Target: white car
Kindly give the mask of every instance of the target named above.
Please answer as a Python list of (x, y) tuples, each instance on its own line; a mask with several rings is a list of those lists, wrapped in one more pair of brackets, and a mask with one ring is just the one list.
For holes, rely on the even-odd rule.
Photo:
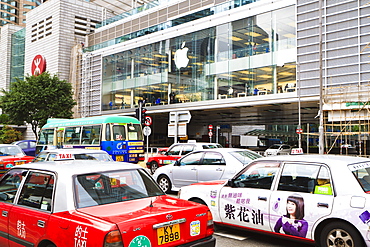
[(292, 147), (286, 144), (275, 144), (271, 146), (266, 150), (265, 149), (264, 156), (284, 155), (289, 155), (291, 152)]
[(77, 148), (67, 148), (65, 149), (53, 149), (45, 150), (41, 152), (37, 155), (33, 161), (34, 162), (54, 161), (61, 160), (87, 160), (110, 161), (114, 161), (111, 157), (106, 151), (102, 150), (89, 149)]
[(254, 161), (244, 168), (228, 181), (217, 181), (195, 184), (183, 187), (179, 193), (180, 198), (205, 204), (209, 207), (217, 224), (272, 234), (297, 240), (311, 241), (322, 247), (331, 246), (355, 247), (370, 246), (370, 159), (358, 157), (327, 155), (287, 155), (262, 158)]
[(226, 148), (218, 148), (212, 149), (195, 151), (185, 156), (172, 164), (158, 168), (153, 175), (153, 178), (157, 181), (164, 192), (177, 191), (183, 186), (199, 182), (222, 179), (226, 179), (230, 178), (244, 166), (248, 164), (253, 160), (262, 157), (262, 156), (255, 152), (246, 149)]
[(159, 154), (148, 158), (148, 160), (146, 164), (147, 168), (150, 169), (151, 173), (154, 174), (155, 170), (159, 167), (173, 163), (174, 161), (191, 152), (199, 150), (202, 150), (218, 148), (222, 148), (221, 144), (215, 143), (193, 142), (189, 142), (187, 143), (175, 143), (170, 146), (166, 152), (162, 153)]

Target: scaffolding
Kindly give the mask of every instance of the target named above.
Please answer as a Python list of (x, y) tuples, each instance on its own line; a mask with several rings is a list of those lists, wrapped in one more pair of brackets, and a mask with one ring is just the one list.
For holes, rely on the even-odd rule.
[(80, 100), (80, 105), (79, 109), (81, 116), (82, 117), (86, 117), (90, 116), (90, 104), (91, 100), (92, 82), (92, 57), (91, 53), (84, 53), (82, 59), (82, 74)]
[(324, 119), (324, 126), (326, 153), (330, 153), (334, 148), (339, 149), (341, 154), (348, 154), (349, 148), (356, 149), (357, 155), (364, 156), (370, 156), (370, 141), (369, 137), (370, 131), (370, 83), (365, 84), (345, 86), (326, 87), (324, 91), (323, 103)]
[(82, 49), (82, 45), (83, 44), (79, 43), (72, 47), (71, 53), (70, 72), (69, 78), (71, 85), (72, 83), (73, 94), (73, 98), (76, 102), (77, 104), (73, 109), (74, 114), (73, 115), (74, 118), (78, 118), (80, 117), (78, 109), (80, 108), (78, 99), (80, 92), (80, 82), (81, 78), (80, 73), (81, 73), (81, 69)]

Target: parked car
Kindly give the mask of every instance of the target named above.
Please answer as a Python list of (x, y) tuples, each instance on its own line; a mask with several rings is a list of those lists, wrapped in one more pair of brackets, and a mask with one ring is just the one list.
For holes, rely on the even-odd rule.
[(153, 175), (153, 178), (157, 181), (164, 192), (177, 191), (183, 186), (199, 182), (222, 179), (226, 179), (230, 178), (244, 166), (248, 164), (253, 160), (262, 157), (262, 156), (255, 152), (246, 149), (228, 148), (218, 148), (216, 149), (211, 149), (207, 150), (195, 151), (183, 157), (172, 164), (158, 168)]
[(165, 195), (145, 169), (135, 164), (116, 162), (103, 162), (72, 160), (55, 164), (55, 162), (45, 162), (41, 167), (39, 163), (31, 163), (14, 167), (0, 181), (0, 206), (2, 210), (2, 216), (0, 220), (0, 230), (3, 234), (0, 240), (0, 246), (13, 246), (17, 245), (55, 247), (88, 246), (95, 247), (112, 246), (215, 246), (215, 242), (212, 215), (206, 206)]
[(223, 147), (219, 144), (215, 143), (205, 143), (201, 142), (195, 143), (197, 142), (193, 143), (178, 143), (172, 144), (164, 154), (159, 154), (152, 157), (149, 157), (147, 162), (146, 165), (148, 169), (150, 169), (151, 173), (154, 174), (155, 170), (159, 167), (173, 163), (175, 161), (181, 157), (193, 151), (206, 149), (221, 148)]
[(283, 155), (289, 155), (291, 151), (292, 147), (286, 144), (275, 144), (271, 146), (266, 150), (265, 149), (264, 156)]
[(36, 140), (19, 140), (21, 141), (16, 141), (11, 144), (13, 144), (17, 145), (23, 150), (26, 155), (31, 156), (35, 156), (36, 146)]
[(145, 153), (143, 153), (139, 154), (139, 161), (144, 161), (147, 154), (147, 157), (151, 157), (160, 154), (164, 154), (168, 149), (168, 147), (152, 147), (146, 148), (145, 146), (144, 151), (145, 149)]
[(31, 162), (35, 157), (26, 155), (23, 151), (18, 145), (10, 144), (0, 144), (0, 178), (7, 170), (16, 165), (19, 165)]
[(232, 178), (228, 180), (207, 182), (181, 187), (180, 198), (205, 204), (210, 208), (216, 224), (257, 231), (297, 240), (316, 242), (317, 246), (370, 246), (370, 237), (369, 233), (370, 217), (370, 159), (350, 156), (320, 155), (287, 155), (283, 156), (271, 156), (255, 160), (245, 167)]
[(114, 161), (111, 157), (107, 152), (103, 150), (87, 149), (82, 149), (77, 148), (73, 149), (71, 148), (67, 148), (69, 149), (55, 149), (45, 150), (41, 152), (37, 155), (33, 161), (34, 162), (56, 161), (59, 160), (68, 160), (72, 159), (79, 160), (87, 160), (110, 161)]

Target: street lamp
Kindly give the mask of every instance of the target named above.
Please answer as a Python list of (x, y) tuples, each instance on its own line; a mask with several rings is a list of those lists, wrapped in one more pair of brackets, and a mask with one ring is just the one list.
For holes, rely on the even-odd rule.
[(320, 90), (319, 95), (320, 95), (319, 100), (319, 115), (320, 119), (319, 124), (319, 154), (324, 154), (324, 129), (323, 125), (324, 121), (323, 116), (323, 83), (322, 62), (322, 0), (319, 0), (319, 86), (320, 84), (319, 89)]
[(302, 146), (302, 140), (301, 142), (302, 133), (301, 128), (302, 130), (301, 123), (301, 97), (300, 99), (301, 93), (301, 86), (300, 69), (300, 64), (301, 63), (297, 62), (298, 78), (297, 82), (298, 96), (298, 125), (297, 129), (298, 133), (298, 147), (301, 148)]

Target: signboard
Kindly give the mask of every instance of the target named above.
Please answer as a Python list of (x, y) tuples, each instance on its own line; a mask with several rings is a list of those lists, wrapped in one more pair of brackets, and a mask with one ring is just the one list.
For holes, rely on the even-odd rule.
[[(191, 119), (191, 116), (190, 111), (179, 111), (177, 112), (170, 112), (170, 115), (169, 120), (170, 124), (173, 123), (177, 123), (175, 122), (182, 123), (189, 123)], [(177, 117), (177, 122), (176, 120)]]
[(145, 119), (144, 125), (147, 126), (148, 126), (152, 125), (152, 121), (153, 121), (151, 117), (150, 116), (146, 116)]
[(40, 55), (36, 55), (32, 61), (31, 70), (32, 75), (34, 75), (36, 76), (41, 74), (46, 71), (46, 61), (44, 57), (45, 56)]
[[(185, 123), (179, 123), (177, 127), (177, 136), (180, 137), (186, 137), (187, 135), (187, 124)], [(168, 124), (168, 137), (175, 137), (175, 124)]]
[(297, 128), (296, 131), (297, 134), (302, 134), (303, 132), (302, 128)]
[(147, 136), (151, 135), (151, 128), (149, 126), (145, 126), (143, 129), (143, 133), (146, 137)]

